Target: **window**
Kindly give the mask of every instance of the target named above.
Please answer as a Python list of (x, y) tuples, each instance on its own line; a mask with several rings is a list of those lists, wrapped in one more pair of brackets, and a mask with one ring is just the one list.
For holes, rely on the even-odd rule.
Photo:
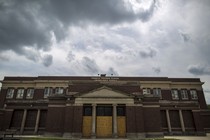
[(92, 116), (92, 106), (84, 106), (83, 109), (83, 116)]
[(150, 88), (143, 88), (143, 95), (148, 94), (152, 93), (150, 92)]
[(125, 116), (125, 106), (117, 106), (117, 116)]
[(26, 99), (32, 99), (34, 94), (34, 89), (32, 88), (28, 88), (30, 89), (27, 89)]
[(171, 89), (172, 97), (173, 100), (178, 100), (179, 99), (178, 90), (174, 89), (172, 91)]
[(20, 89), (18, 89), (16, 97), (18, 99), (22, 99), (24, 95), (24, 89), (22, 88)]
[(63, 94), (63, 90), (64, 91), (62, 87), (56, 87), (55, 92), (55, 94)]
[(6, 98), (9, 99), (13, 98), (14, 93), (14, 89), (13, 88), (9, 88), (7, 91), (7, 93)]
[(190, 90), (191, 99), (197, 100), (198, 98), (196, 90)]
[(181, 97), (183, 100), (187, 100), (188, 99), (188, 95), (187, 90), (183, 89), (181, 91)]
[(112, 110), (112, 106), (97, 106), (96, 110), (97, 108), (96, 112), (97, 116), (112, 116), (112, 112), (113, 114)]
[(52, 89), (51, 87), (46, 87), (44, 90), (44, 98), (46, 98), (51, 95), (53, 90)]
[(161, 89), (159, 88), (154, 88), (153, 91), (153, 95), (157, 97), (161, 97)]

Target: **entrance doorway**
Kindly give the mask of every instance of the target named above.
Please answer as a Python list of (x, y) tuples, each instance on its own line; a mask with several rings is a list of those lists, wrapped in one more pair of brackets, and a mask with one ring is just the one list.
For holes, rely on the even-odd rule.
[[(83, 137), (91, 137), (91, 134), (95, 134), (96, 137), (101, 138), (110, 138), (114, 136), (114, 134), (118, 136), (119, 137), (125, 137), (126, 135), (126, 123), (125, 110), (125, 106), (123, 105), (118, 105), (115, 109), (115, 111), (112, 109), (114, 109), (112, 105), (98, 105), (93, 108), (91, 105), (84, 105), (83, 110), (83, 127), (82, 129)], [(95, 117), (91, 116), (94, 114), (93, 112), (95, 112), (95, 113)], [(92, 130), (95, 130), (95, 133), (92, 132)], [(115, 116), (117, 117), (114, 117), (114, 112), (115, 112)], [(91, 125), (96, 124), (93, 126)], [(95, 111), (93, 109), (95, 108)], [(113, 130), (115, 129), (116, 131)]]

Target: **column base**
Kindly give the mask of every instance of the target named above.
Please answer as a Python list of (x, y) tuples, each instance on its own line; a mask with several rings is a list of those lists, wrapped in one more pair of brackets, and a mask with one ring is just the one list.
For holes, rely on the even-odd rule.
[(91, 138), (94, 139), (96, 138), (96, 134), (95, 133), (91, 133)]
[(113, 137), (112, 135), (113, 138), (118, 138), (118, 137), (117, 133), (113, 133)]

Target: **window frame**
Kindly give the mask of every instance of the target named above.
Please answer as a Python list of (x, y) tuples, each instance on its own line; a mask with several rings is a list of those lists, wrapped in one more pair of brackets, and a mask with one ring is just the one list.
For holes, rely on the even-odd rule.
[[(25, 90), (24, 88), (18, 88), (16, 96), (16, 99), (23, 99)], [(21, 91), (23, 92), (18, 92)], [(20, 95), (22, 96), (19, 96)]]
[[(173, 89), (171, 90), (172, 100), (179, 100), (180, 99), (179, 94), (177, 89)], [(174, 96), (177, 95), (177, 96)], [(177, 91), (175, 92), (175, 91)], [(175, 93), (177, 93), (175, 94)]]
[(162, 98), (161, 88), (153, 88), (153, 94), (154, 96)]
[[(26, 95), (26, 99), (33, 99), (34, 95), (34, 88), (28, 88), (27, 91)], [(31, 96), (28, 96), (29, 95)]]
[[(190, 96), (192, 100), (198, 100), (198, 96), (197, 91), (198, 90), (192, 89), (190, 91)], [(194, 90), (194, 95), (196, 95), (196, 98), (194, 98), (193, 93)]]
[(143, 95), (147, 95), (151, 94), (151, 89), (149, 88), (143, 88)]
[[(55, 94), (60, 95), (64, 94), (64, 88), (62, 87), (56, 87), (55, 90)], [(58, 92), (57, 90), (58, 88)], [(63, 92), (60, 92), (61, 91)]]
[[(8, 88), (7, 90), (6, 99), (13, 99), (15, 90), (14, 88)], [(12, 89), (12, 94), (11, 92)], [(9, 95), (11, 96), (8, 96)]]
[(180, 91), (181, 95), (181, 99), (184, 100), (188, 100), (189, 98), (187, 89), (181, 89)]
[(44, 98), (48, 98), (51, 94), (52, 96), (53, 90), (53, 88), (51, 87), (45, 87), (44, 90)]

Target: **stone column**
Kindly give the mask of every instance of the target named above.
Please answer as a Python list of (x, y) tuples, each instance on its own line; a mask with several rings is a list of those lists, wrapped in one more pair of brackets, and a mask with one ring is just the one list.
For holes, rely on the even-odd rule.
[(170, 121), (169, 110), (167, 108), (166, 113), (166, 115), (168, 128), (169, 133), (171, 133), (171, 125)]
[(25, 124), (27, 113), (27, 109), (24, 109), (24, 112), (21, 124), (20, 132), (22, 135), (24, 130)]
[(183, 119), (182, 110), (179, 110), (180, 123), (181, 123), (182, 132), (185, 132), (185, 128)]
[(117, 130), (117, 105), (115, 104), (113, 104), (113, 137), (116, 138), (118, 137)]
[(38, 109), (36, 120), (35, 128), (34, 133), (35, 134), (37, 134), (39, 125), (40, 115), (40, 109)]
[(92, 104), (92, 125), (91, 138), (96, 138), (96, 122), (95, 124), (96, 118), (96, 104)]

